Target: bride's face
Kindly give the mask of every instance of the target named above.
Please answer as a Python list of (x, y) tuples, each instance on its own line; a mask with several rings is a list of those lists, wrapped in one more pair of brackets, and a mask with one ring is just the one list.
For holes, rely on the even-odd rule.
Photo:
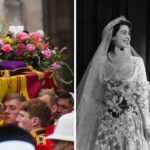
[(126, 25), (121, 25), (117, 33), (116, 32), (116, 36), (113, 37), (114, 45), (119, 48), (122, 49), (127, 48), (130, 44), (131, 37), (130, 36), (130, 30), (128, 26)]

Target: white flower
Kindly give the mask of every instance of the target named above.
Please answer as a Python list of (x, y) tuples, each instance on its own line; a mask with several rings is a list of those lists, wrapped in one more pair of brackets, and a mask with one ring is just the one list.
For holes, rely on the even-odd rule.
[(42, 36), (40, 37), (44, 37), (44, 31), (42, 30), (37, 30), (37, 34), (38, 33)]

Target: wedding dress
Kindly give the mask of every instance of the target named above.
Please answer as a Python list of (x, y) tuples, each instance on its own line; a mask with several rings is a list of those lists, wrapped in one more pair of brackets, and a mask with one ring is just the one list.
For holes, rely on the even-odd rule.
[[(111, 39), (113, 26), (121, 20), (125, 20), (122, 16), (113, 21), (108, 24), (104, 30), (103, 35), (102, 41), (95, 54), (85, 73), (83, 78), (78, 88), (77, 95), (78, 104), (77, 111), (77, 150), (149, 150), (150, 148), (147, 141), (145, 140), (143, 130), (143, 121), (140, 112), (135, 113), (125, 113), (122, 120), (128, 119), (131, 123), (128, 129), (133, 135), (137, 139), (127, 138), (121, 134), (116, 131), (112, 130), (113, 132), (113, 138), (107, 138), (107, 134), (104, 129), (104, 125), (108, 126), (112, 124), (112, 122), (106, 121), (103, 116), (104, 116), (104, 110), (103, 103), (105, 91), (104, 85), (104, 81), (108, 80), (113, 77), (114, 78), (125, 78), (129, 82), (138, 81), (143, 82), (147, 82), (146, 74), (144, 64), (142, 58), (133, 56), (131, 54), (132, 50), (131, 46), (131, 51), (126, 53), (127, 55), (121, 58), (114, 58), (109, 54), (107, 53), (108, 49)], [(143, 112), (147, 125), (150, 125), (150, 119), (148, 110), (143, 111)], [(149, 102), (148, 97), (145, 101), (147, 106)], [(115, 121), (113, 123), (115, 126)]]
[[(99, 112), (98, 119), (98, 126), (96, 140), (95, 145), (92, 150), (149, 150), (147, 141), (145, 140), (143, 130), (143, 122), (139, 111), (137, 114), (136, 114), (132, 112), (127, 112), (123, 117), (122, 122), (125, 122), (127, 118), (130, 122), (130, 127), (128, 127), (129, 133), (132, 134), (132, 138), (128, 138), (122, 134), (118, 134), (117, 129), (115, 132), (114, 129), (108, 131), (110, 132), (112, 131), (114, 135), (112, 135), (113, 137), (112, 139), (108, 138), (108, 134), (104, 128), (107, 126), (103, 127), (101, 122), (105, 121), (104, 124), (112, 127), (113, 123), (116, 124), (117, 122), (112, 122), (111, 119), (107, 120), (103, 120), (104, 115), (104, 111), (102, 107), (100, 105), (101, 109)], [(118, 59), (114, 59), (112, 58), (108, 59), (104, 58), (103, 61), (104, 66), (103, 67), (103, 81), (108, 80), (113, 77), (114, 78), (123, 78), (127, 80), (125, 81), (132, 82), (147, 82), (143, 60), (139, 57), (129, 56)], [(145, 112), (144, 113), (147, 121), (149, 121), (146, 123), (150, 125), (149, 111)], [(148, 107), (148, 98), (146, 101)]]

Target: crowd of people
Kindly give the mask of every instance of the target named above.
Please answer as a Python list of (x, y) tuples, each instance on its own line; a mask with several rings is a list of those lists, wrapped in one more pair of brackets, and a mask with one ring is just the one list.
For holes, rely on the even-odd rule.
[[(54, 92), (51, 92), (50, 89), (41, 89), (38, 94), (36, 98), (28, 100), (22, 95), (17, 93), (10, 93), (5, 96), (4, 97), (1, 103), (0, 112), (0, 131), (3, 131), (0, 137), (0, 149), (2, 145), (5, 150), (12, 149), (13, 145), (27, 145), (27, 148), (25, 149), (26, 146), (23, 146), (25, 150), (61, 150), (59, 149), (68, 150), (74, 150), (74, 101), (73, 94), (66, 90), (62, 89), (58, 89)], [(6, 142), (7, 146), (4, 146)], [(7, 135), (8, 136), (4, 136), (4, 134)], [(19, 139), (16, 137), (21, 137)]]

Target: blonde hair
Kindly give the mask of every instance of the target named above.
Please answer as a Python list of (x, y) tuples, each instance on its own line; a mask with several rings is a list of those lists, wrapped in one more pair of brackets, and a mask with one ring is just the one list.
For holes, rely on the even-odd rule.
[(2, 100), (2, 103), (6, 103), (4, 102), (11, 100), (12, 99), (16, 99), (21, 102), (24, 102), (26, 99), (24, 96), (18, 93), (10, 93), (6, 95), (5, 95)]
[(50, 98), (50, 102), (52, 105), (57, 104), (58, 98), (58, 96), (50, 91), (50, 89), (41, 89), (38, 94), (38, 98), (39, 97), (43, 96), (47, 94)]

